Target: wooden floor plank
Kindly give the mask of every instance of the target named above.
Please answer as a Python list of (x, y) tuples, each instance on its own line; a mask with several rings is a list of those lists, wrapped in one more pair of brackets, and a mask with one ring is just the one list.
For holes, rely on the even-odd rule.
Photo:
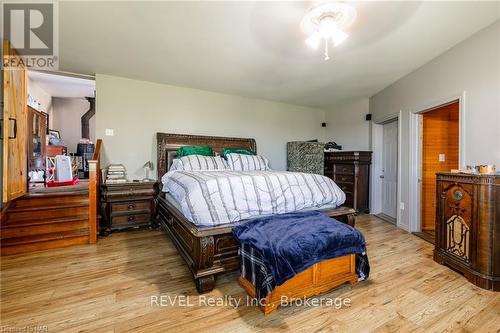
[[(187, 268), (171, 242), (161, 231), (134, 231), (113, 234), (94, 245), (1, 257), (1, 328), (18, 328), (37, 325), (46, 326), (49, 332), (253, 332), (283, 331), (306, 332), (423, 332), (462, 331), (497, 332), (500, 328), (500, 293), (485, 291), (470, 284), (459, 274), (432, 261), (432, 245), (368, 214), (357, 218), (357, 226), (366, 237), (371, 267), (371, 278), (354, 286), (345, 285), (317, 297), (318, 299), (335, 298), (350, 299), (351, 305), (337, 309), (326, 306), (313, 307), (291, 306), (281, 308), (273, 314), (264, 316), (258, 308), (246, 305), (246, 294), (237, 282), (238, 273), (226, 274), (218, 277), (216, 289), (203, 297), (222, 297), (226, 295), (242, 300), (242, 305), (237, 308), (226, 306), (205, 307), (196, 305), (200, 299)], [(151, 306), (151, 296), (188, 296), (195, 306)]]

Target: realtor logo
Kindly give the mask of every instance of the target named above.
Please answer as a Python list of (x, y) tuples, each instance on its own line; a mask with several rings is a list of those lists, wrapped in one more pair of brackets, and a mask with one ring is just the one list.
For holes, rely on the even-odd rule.
[[(23, 64), (27, 67), (42, 69), (56, 69), (57, 59), (57, 36), (57, 4), (52, 2), (48, 3), (36, 2), (37, 3), (17, 2), (3, 3), (2, 9), (3, 27), (3, 38), (7, 39), (20, 56)], [(11, 61), (6, 62), (4, 58), (3, 66), (16, 66)]]

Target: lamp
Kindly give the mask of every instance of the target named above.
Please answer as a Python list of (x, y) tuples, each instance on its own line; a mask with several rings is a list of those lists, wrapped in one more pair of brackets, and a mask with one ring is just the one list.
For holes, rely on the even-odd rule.
[(155, 180), (150, 178), (149, 177), (149, 171), (152, 170), (153, 170), (153, 163), (150, 161), (149, 161), (145, 163), (142, 168), (145, 170), (145, 178), (142, 179), (141, 182), (150, 182)]
[(326, 47), (324, 52), (325, 60), (329, 60), (328, 44), (330, 40), (335, 48), (350, 36), (342, 30), (348, 27), (354, 22), (356, 15), (356, 10), (352, 7), (344, 3), (338, 2), (327, 2), (311, 8), (302, 20), (301, 27), (304, 33), (308, 35), (305, 41), (307, 45), (314, 49), (318, 48), (323, 39)]

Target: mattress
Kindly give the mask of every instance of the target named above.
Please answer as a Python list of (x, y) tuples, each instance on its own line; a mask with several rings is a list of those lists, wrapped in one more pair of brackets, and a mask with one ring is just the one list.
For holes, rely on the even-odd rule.
[(262, 216), (307, 210), (334, 208), (342, 204), (345, 200), (345, 194), (332, 180), (322, 175), (281, 171), (240, 171), (220, 170), (218, 171), (170, 171), (162, 177), (163, 191), (169, 193), (186, 219), (198, 226), (216, 226), (231, 223)]

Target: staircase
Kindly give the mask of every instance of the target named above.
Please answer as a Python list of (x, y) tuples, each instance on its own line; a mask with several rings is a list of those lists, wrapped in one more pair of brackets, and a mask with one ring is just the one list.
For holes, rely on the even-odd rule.
[(2, 255), (6, 255), (30, 252), (79, 244), (88, 244), (90, 232), (89, 223), (89, 192), (85, 190), (36, 194), (30, 194), (13, 201), (5, 211), (0, 226), (0, 247)]
[(99, 221), (98, 209), (99, 205), (99, 187), (101, 183), (100, 155), (102, 140), (98, 139), (93, 157), (89, 162), (89, 182), (82, 182), (78, 185), (58, 188), (46, 188), (37, 192), (33, 192), (11, 201), (3, 208), (0, 217), (0, 255), (6, 255), (17, 254), (82, 244), (96, 244)]

